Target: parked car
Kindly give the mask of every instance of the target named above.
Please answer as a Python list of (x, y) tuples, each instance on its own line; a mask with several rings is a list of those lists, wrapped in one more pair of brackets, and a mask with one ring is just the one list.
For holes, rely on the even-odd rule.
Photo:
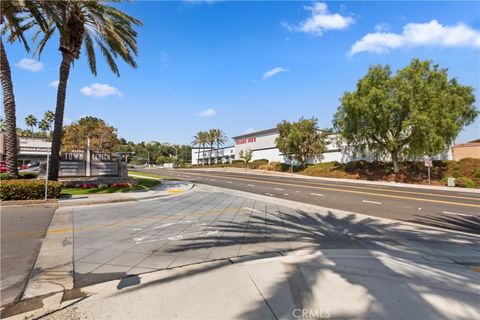
[(7, 171), (6, 162), (4, 161), (0, 161), (0, 173), (5, 173)]

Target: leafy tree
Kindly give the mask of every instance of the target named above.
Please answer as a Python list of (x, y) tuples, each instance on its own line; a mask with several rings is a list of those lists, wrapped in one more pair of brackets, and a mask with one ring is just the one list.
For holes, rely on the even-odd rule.
[(118, 142), (117, 132), (115, 128), (106, 124), (104, 120), (98, 118), (87, 116), (70, 125), (65, 127), (63, 136), (62, 147), (62, 151), (70, 151), (79, 149), (82, 150), (86, 150), (87, 138), (90, 138), (90, 144), (91, 150), (109, 152), (113, 151)]
[(45, 16), (50, 20), (49, 29), (43, 33), (43, 38), (39, 41), (36, 53), (40, 56), (48, 40), (58, 31), (60, 43), (59, 48), (62, 56), (56, 106), (50, 166), (49, 179), (54, 180), (58, 179), (59, 152), (61, 147), (65, 103), (67, 86), (70, 70), (74, 61), (80, 59), (80, 51), (83, 45), (85, 51), (89, 67), (92, 74), (97, 75), (95, 47), (99, 50), (113, 73), (119, 77), (119, 71), (115, 59), (119, 57), (134, 69), (137, 65), (133, 57), (137, 55), (137, 45), (136, 41), (137, 33), (134, 29), (134, 25), (142, 25), (139, 20), (112, 6), (95, 1), (71, 0), (69, 1), (41, 1)]
[(442, 69), (428, 61), (413, 59), (409, 65), (399, 71), (393, 76), (390, 67), (377, 65), (370, 67), (367, 74), (357, 82), (356, 90), (352, 92), (346, 92), (341, 99), (341, 104), (334, 117), (334, 126), (345, 142), (353, 149), (364, 154), (368, 151), (374, 153), (378, 156), (390, 156), (393, 163), (394, 172), (398, 173), (400, 169), (400, 157), (417, 157), (434, 155), (445, 151), (451, 144), (464, 126), (472, 123), (479, 113), (474, 106), (475, 98), (471, 87), (462, 85), (455, 79), (448, 79), (447, 69)]
[(281, 152), (300, 162), (301, 166), (304, 167), (308, 160), (313, 157), (321, 156), (325, 150), (326, 146), (326, 138), (329, 132), (329, 131), (320, 132), (318, 127), (316, 118), (306, 119), (302, 117), (296, 122), (283, 121), (277, 125), (279, 131), (279, 135), (276, 139), (276, 145)]
[(6, 132), (5, 131), (5, 126), (4, 119), (0, 117), (0, 133)]
[(25, 123), (27, 127), (30, 127), (32, 135), (34, 134), (34, 127), (37, 126), (38, 122), (37, 118), (33, 115), (29, 114), (25, 119)]
[(245, 152), (242, 150), (240, 150), (239, 154), (239, 158), (245, 161), (246, 167), (251, 162), (253, 155), (253, 151), (250, 149), (246, 149)]
[(17, 160), (17, 139), (16, 116), (16, 109), (13, 84), (9, 62), (3, 41), (5, 37), (8, 42), (12, 43), (18, 40), (22, 43), (27, 53), (30, 49), (24, 36), (24, 32), (36, 25), (45, 30), (46, 26), (45, 21), (40, 13), (38, 3), (33, 1), (3, 0), (0, 3), (0, 23), (1, 27), (0, 48), (0, 76), (3, 98), (3, 103), (5, 115), (5, 133), (6, 161), (7, 173), (14, 178), (18, 177)]

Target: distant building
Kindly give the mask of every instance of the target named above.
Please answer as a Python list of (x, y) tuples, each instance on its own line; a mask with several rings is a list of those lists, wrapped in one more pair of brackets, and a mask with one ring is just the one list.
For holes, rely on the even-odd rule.
[[(33, 162), (45, 161), (46, 157), (51, 151), (51, 142), (44, 138), (32, 137), (18, 137), (18, 160), (19, 164), (24, 164), (28, 163)], [(0, 155), (2, 160), (6, 158), (5, 143), (5, 138), (4, 133), (0, 133)]]
[(480, 139), (477, 139), (466, 143), (454, 145), (452, 149), (453, 159), (457, 161), (466, 158), (473, 158), (480, 159)]

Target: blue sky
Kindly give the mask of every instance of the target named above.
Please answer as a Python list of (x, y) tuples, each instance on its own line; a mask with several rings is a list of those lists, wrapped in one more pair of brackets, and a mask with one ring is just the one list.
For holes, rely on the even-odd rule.
[[(319, 118), (320, 127), (329, 127), (343, 92), (353, 90), (358, 79), (364, 75), (371, 64), (389, 64), (395, 69), (405, 66), (413, 58), (429, 59), (449, 69), (449, 75), (474, 88), (478, 107), (480, 83), (480, 4), (476, 2), (349, 2), (339, 1), (324, 3), (292, 1), (282, 2), (177, 1), (169, 2), (144, 1), (120, 4), (121, 8), (142, 21), (144, 26), (139, 29), (139, 44), (138, 69), (131, 69), (120, 61), (120, 79), (113, 75), (98, 56), (98, 77), (91, 76), (84, 57), (76, 62), (70, 77), (65, 115), (67, 123), (88, 114), (100, 117), (118, 129), (119, 135), (134, 142), (154, 140), (175, 143), (190, 143), (195, 132), (216, 127), (223, 129), (230, 137), (254, 130), (273, 128), (281, 120), (295, 120), (302, 116)], [(17, 105), (18, 125), (24, 127), (24, 119), (30, 112), (40, 118), (47, 109), (54, 110), (60, 56), (58, 40), (54, 38), (45, 49), (40, 65), (17, 44), (7, 46), (14, 82)], [(460, 133), (457, 142), (464, 142), (480, 137), (480, 119)]]

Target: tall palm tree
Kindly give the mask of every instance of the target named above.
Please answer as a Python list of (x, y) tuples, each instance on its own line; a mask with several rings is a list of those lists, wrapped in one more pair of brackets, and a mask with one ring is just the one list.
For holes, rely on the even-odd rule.
[(214, 129), (216, 133), (215, 134), (215, 140), (217, 147), (217, 154), (216, 163), (218, 163), (218, 154), (220, 146), (221, 145), (222, 145), (227, 142), (227, 137), (223, 130), (219, 129)]
[(207, 141), (210, 148), (209, 164), (213, 163), (212, 162), (212, 155), (213, 147), (216, 141), (217, 137), (217, 133), (216, 129), (210, 129), (207, 133)]
[(30, 127), (31, 129), (31, 134), (33, 137), (34, 133), (34, 127), (37, 126), (38, 122), (37, 118), (34, 115), (30, 114), (25, 118), (25, 122), (26, 126)]
[(46, 136), (48, 131), (50, 134), (51, 127), (54, 120), (54, 114), (52, 111), (48, 110), (47, 110), (44, 115), (43, 119), (39, 122), (38, 126), (42, 133), (44, 133)]
[(198, 145), (197, 158), (197, 165), (201, 164), (200, 163), (199, 161), (200, 157), (200, 149), (203, 142), (203, 131), (200, 131), (196, 133), (193, 138), (195, 139), (192, 141), (192, 145)]
[(9, 62), (3, 42), (3, 35), (7, 35), (6, 40), (11, 43), (18, 40), (23, 44), (26, 51), (30, 50), (27, 42), (24, 36), (24, 32), (35, 25), (39, 25), (44, 30), (46, 25), (35, 2), (12, 0), (2, 0), (0, 3), (0, 23), (1, 27), (0, 48), (0, 73), (3, 97), (3, 101), (5, 116), (5, 136), (7, 173), (14, 178), (18, 177), (17, 160), (17, 139), (16, 116), (16, 109), (13, 84)]
[(90, 70), (93, 75), (97, 75), (95, 48), (96, 45), (113, 73), (119, 77), (119, 70), (116, 63), (115, 58), (119, 57), (133, 68), (137, 67), (134, 57), (138, 52), (136, 39), (137, 33), (134, 29), (134, 25), (141, 26), (140, 21), (116, 8), (93, 0), (89, 1), (78, 0), (62, 1), (44, 0), (40, 2), (46, 15), (50, 21), (49, 30), (38, 35), (43, 34), (43, 38), (39, 41), (36, 53), (40, 56), (46, 44), (53, 34), (58, 30), (60, 41), (59, 51), (61, 51), (62, 59), (59, 72), (59, 83), (57, 91), (57, 95), (52, 146), (52, 154), (50, 161), (49, 179), (58, 180), (59, 160), (67, 86), (70, 70), (74, 61), (79, 59), (82, 45), (85, 51)]

